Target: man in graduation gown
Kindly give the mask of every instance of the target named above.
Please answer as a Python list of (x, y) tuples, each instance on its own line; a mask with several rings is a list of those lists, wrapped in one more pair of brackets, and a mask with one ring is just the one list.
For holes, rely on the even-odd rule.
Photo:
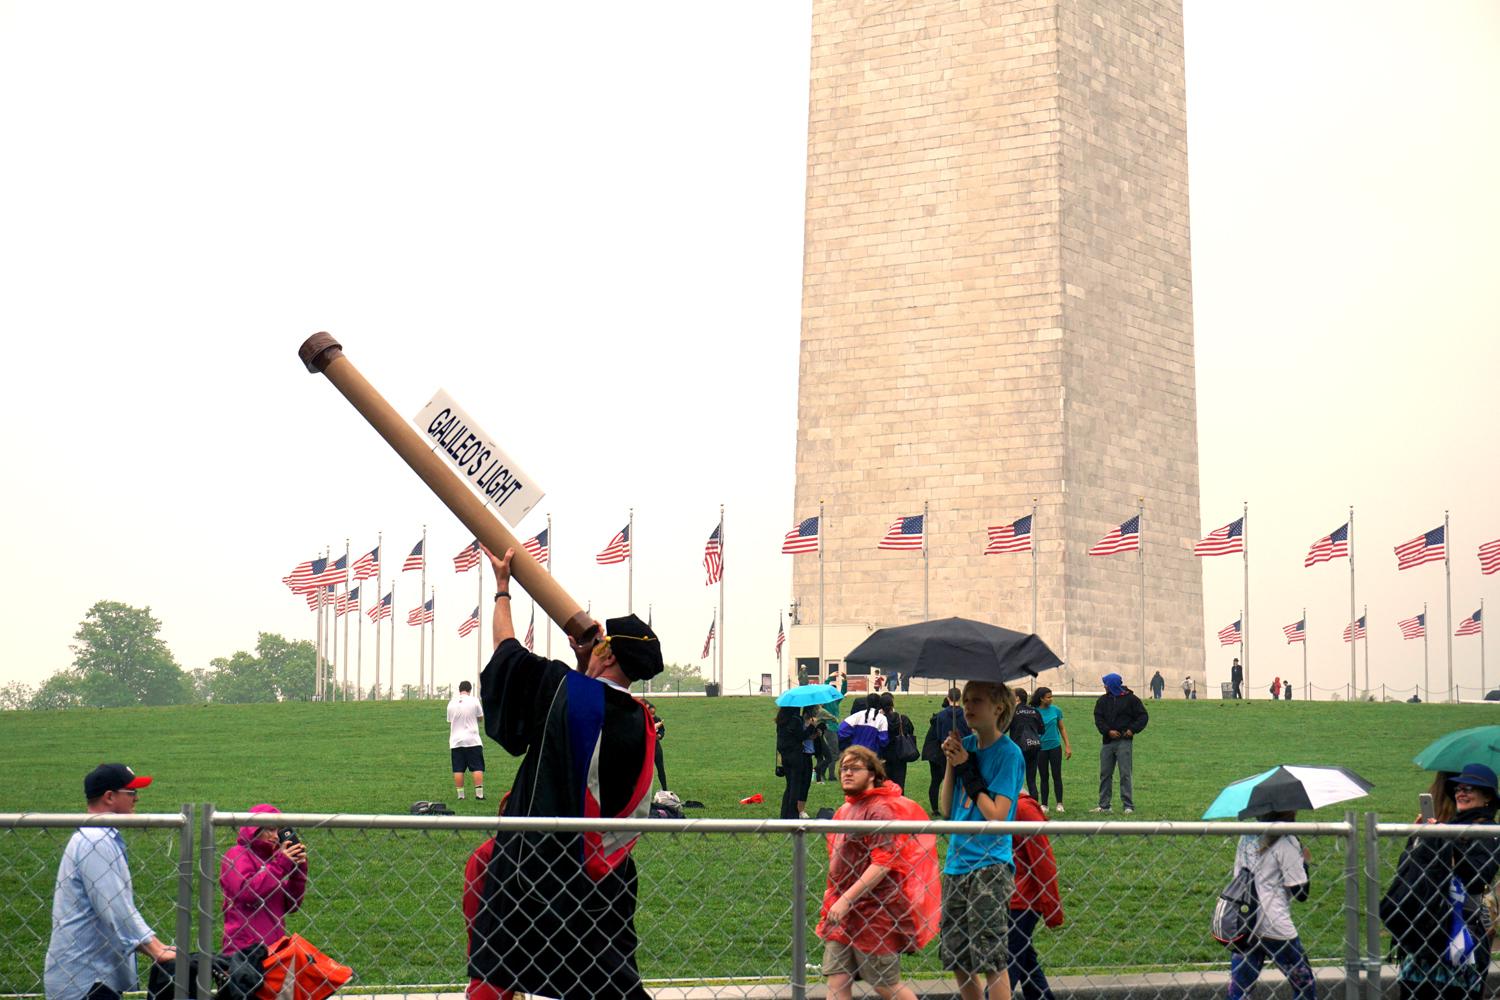
[[(664, 668), (656, 633), (633, 615), (607, 620), (607, 637), (574, 645), (578, 669), (531, 654), (515, 637), (510, 608), (510, 549), (501, 560), (489, 555), (498, 582), (493, 627), (495, 651), (479, 680), (486, 732), (513, 756), (524, 756), (503, 812), (506, 816), (644, 817), (649, 810), (655, 734), (651, 713), (627, 688), (632, 681), (650, 679)], [(647, 997), (635, 962), (637, 878), (631, 854), (636, 834), (501, 832), (496, 838), (481, 907), (470, 930), (470, 976), (495, 986), (560, 998)]]

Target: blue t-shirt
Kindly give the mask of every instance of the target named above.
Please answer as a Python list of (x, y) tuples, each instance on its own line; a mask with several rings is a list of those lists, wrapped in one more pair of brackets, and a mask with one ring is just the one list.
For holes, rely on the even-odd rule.
[[(978, 748), (978, 735), (963, 736), (963, 746), (978, 759), (981, 772), (992, 795), (1009, 799), (1010, 807), (1005, 819), (1014, 820), (1016, 801), (1024, 779), (1024, 757), (1019, 747), (1006, 735), (1002, 734), (996, 742), (983, 749)], [(971, 835), (955, 834), (950, 837), (943, 870), (945, 874), (956, 875), (999, 864), (1013, 864), (1012, 839), (1010, 835)], [(955, 821), (986, 821), (977, 803), (966, 794), (961, 785), (955, 781), (951, 819)]]
[(1044, 730), (1040, 745), (1041, 749), (1051, 749), (1061, 747), (1062, 743), (1057, 724), (1063, 715), (1061, 709), (1054, 705), (1050, 705), (1044, 708), (1038, 709), (1044, 724)]

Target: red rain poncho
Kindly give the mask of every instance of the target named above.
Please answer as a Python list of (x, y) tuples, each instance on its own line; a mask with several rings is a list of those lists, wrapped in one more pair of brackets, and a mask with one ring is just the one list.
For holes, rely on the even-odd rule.
[[(851, 944), (857, 950), (871, 955), (917, 952), (935, 936), (939, 927), (941, 886), (934, 835), (893, 834), (829, 834), (829, 875), (816, 934), (822, 939)], [(883, 821), (926, 821), (929, 817), (919, 804), (901, 795), (901, 786), (889, 781), (845, 802), (835, 814), (834, 820)], [(825, 919), (831, 907), (872, 863), (891, 871), (853, 904), (849, 915), (840, 925), (829, 928)]]

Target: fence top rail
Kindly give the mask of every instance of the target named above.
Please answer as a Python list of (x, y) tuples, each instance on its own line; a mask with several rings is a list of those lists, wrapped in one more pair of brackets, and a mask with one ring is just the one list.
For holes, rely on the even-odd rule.
[(782, 833), (954, 833), (975, 834), (1129, 836), (1225, 836), (1274, 832), (1310, 837), (1351, 835), (1354, 829), (1349, 823), (1155, 822), (958, 822), (937, 820), (893, 822), (814, 820), (762, 820), (715, 818), (693, 819), (628, 819), (545, 817), (428, 816), (404, 814), (343, 814), (212, 812), (211, 823), (219, 827), (260, 826), (343, 829), (500, 830), (569, 833), (596, 831), (765, 834)]
[(1500, 824), (1392, 824), (1376, 823), (1375, 830), (1377, 837), (1395, 837), (1402, 838), (1417, 837), (1447, 839), (1475, 839), (1500, 837)]
[(0, 828), (55, 828), (110, 827), (131, 829), (154, 828), (183, 828), (188, 822), (185, 813), (157, 814), (62, 813), (33, 812), (29, 813), (0, 813)]

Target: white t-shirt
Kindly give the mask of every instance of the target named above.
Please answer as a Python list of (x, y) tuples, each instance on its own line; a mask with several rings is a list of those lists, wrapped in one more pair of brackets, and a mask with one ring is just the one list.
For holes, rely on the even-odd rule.
[(482, 708), (478, 700), (471, 695), (459, 694), (448, 703), (446, 716), (450, 726), (450, 749), (454, 748), (480, 746), (481, 742), (477, 720), (483, 718)]
[(1282, 836), (1267, 849), (1262, 850), (1262, 838), (1258, 835), (1241, 836), (1236, 852), (1234, 874), (1246, 866), (1253, 871), (1259, 902), (1259, 916), (1255, 932), (1257, 937), (1275, 940), (1289, 940), (1298, 936), (1291, 918), (1288, 889), (1309, 881), (1300, 843), (1295, 836)]

